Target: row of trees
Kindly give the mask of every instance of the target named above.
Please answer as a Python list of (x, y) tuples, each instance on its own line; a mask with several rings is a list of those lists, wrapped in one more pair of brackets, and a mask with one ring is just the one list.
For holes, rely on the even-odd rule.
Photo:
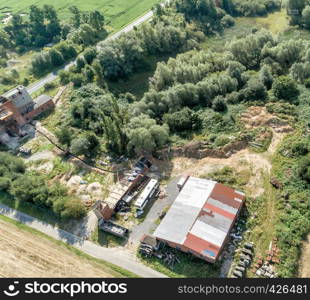
[[(79, 51), (84, 48), (94, 44), (100, 39), (103, 39), (107, 34), (104, 28), (104, 16), (98, 11), (80, 11), (77, 7), (73, 6), (69, 8), (72, 14), (71, 23), (65, 23), (58, 26), (59, 32), (55, 33), (53, 41), (59, 41), (60, 39), (64, 40), (48, 50), (44, 50), (32, 57), (31, 64), (31, 70), (33, 74), (39, 76), (52, 70), (56, 67), (59, 67), (67, 61), (76, 57)], [(53, 11), (54, 14), (50, 13), (47, 15), (53, 15), (58, 21), (56, 12), (54, 8), (50, 6), (48, 8)], [(37, 6), (33, 6), (30, 8), (39, 14), (40, 10)], [(42, 43), (34, 46), (40, 47), (46, 44), (47, 41), (42, 41)], [(44, 19), (43, 20), (44, 24), (48, 25)], [(24, 20), (20, 17), (21, 23)], [(48, 9), (44, 5), (44, 10)], [(40, 23), (37, 27), (42, 27)], [(37, 37), (41, 39), (39, 34)]]
[(257, 0), (253, 1), (243, 0), (221, 0), (221, 6), (230, 14), (234, 16), (245, 16), (247, 17), (262, 16), (280, 9), (281, 7), (282, 1), (280, 0)]
[(0, 152), (0, 192), (7, 193), (13, 197), (18, 201), (23, 201), (32, 203), (40, 207), (49, 208), (56, 214), (62, 218), (82, 218), (86, 213), (85, 207), (80, 200), (69, 196), (66, 188), (58, 183), (50, 186), (46, 184), (46, 180), (37, 174), (27, 173), (25, 166), (22, 160), (7, 153)]
[(47, 51), (43, 51), (39, 53), (34, 55), (31, 60), (31, 71), (34, 75), (39, 76), (44, 74), (52, 70), (56, 67), (63, 65), (67, 61), (76, 57), (77, 53), (76, 49), (72, 43), (64, 41), (58, 44)]
[[(210, 33), (220, 29), (223, 17), (227, 16), (224, 10), (216, 7), (213, 0), (202, 0), (200, 4), (193, 1), (179, 1), (175, 4), (171, 4), (168, 9), (164, 9), (159, 5), (155, 6), (154, 10), (155, 16), (150, 23), (143, 24), (138, 28), (130, 33), (124, 34), (119, 39), (106, 41), (101, 43), (95, 59), (92, 59), (92, 64), (89, 64), (85, 58), (87, 70), (81, 70), (80, 67), (71, 70), (77, 75), (63, 75), (64, 78), (70, 78), (77, 83), (90, 82), (90, 78), (95, 78), (100, 81), (103, 79), (112, 80), (117, 80), (120, 78), (127, 78), (139, 69), (147, 68), (146, 56), (153, 55), (170, 54), (183, 51), (194, 48), (198, 48), (200, 43), (204, 38), (203, 32)], [(233, 24), (226, 19), (225, 24)], [(199, 17), (193, 12), (199, 12)], [(206, 26), (207, 22), (211, 24)], [(218, 24), (214, 27), (212, 24)]]

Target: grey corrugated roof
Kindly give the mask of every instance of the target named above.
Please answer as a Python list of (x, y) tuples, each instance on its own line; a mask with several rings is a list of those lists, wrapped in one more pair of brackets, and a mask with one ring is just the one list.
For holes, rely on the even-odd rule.
[(46, 103), (52, 99), (52, 97), (44, 94), (41, 95), (34, 99), (35, 105), (34, 107), (35, 109), (41, 106)]
[(202, 216), (199, 217), (199, 220), (216, 228), (225, 232), (229, 231), (230, 228), (232, 223), (232, 220), (221, 215), (215, 212), (212, 212), (212, 216), (208, 214), (206, 214)]
[(190, 177), (160, 224), (154, 233), (154, 236), (166, 240), (176, 243), (182, 244), (208, 198), (216, 182), (209, 180)]

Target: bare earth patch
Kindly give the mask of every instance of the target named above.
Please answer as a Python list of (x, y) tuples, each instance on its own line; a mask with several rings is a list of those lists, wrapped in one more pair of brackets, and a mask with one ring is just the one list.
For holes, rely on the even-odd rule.
[[(246, 128), (250, 129), (262, 126), (268, 127), (273, 131), (273, 136), (270, 144), (267, 150), (263, 153), (256, 153), (246, 149), (237, 152), (226, 158), (218, 158), (208, 157), (201, 159), (196, 159), (184, 157), (178, 157), (171, 160), (172, 164), (170, 172), (171, 179), (184, 174), (195, 176), (199, 176), (206, 175), (227, 166), (234, 168), (237, 172), (248, 171), (250, 174), (245, 192), (250, 193), (252, 197), (256, 197), (260, 195), (264, 192), (263, 185), (263, 173), (270, 174), (272, 166), (270, 159), (275, 152), (285, 136), (288, 132), (293, 130), (286, 122), (267, 112), (266, 107), (252, 106), (245, 112), (241, 118), (241, 120), (245, 125)], [(164, 164), (162, 168), (166, 168)]]
[(62, 246), (56, 244), (49, 240), (18, 228), (14, 225), (0, 220), (0, 277), (85, 277), (113, 277), (118, 275), (109, 270), (105, 270), (94, 262), (87, 261), (86, 259), (78, 257), (69, 250)]

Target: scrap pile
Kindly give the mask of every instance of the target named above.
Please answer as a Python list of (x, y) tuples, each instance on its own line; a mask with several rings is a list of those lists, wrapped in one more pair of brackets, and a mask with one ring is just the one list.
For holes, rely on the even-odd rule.
[(152, 236), (148, 235), (144, 235), (141, 240), (140, 242), (139, 251), (142, 255), (146, 257), (150, 257), (153, 256), (158, 249), (158, 243), (156, 239)]
[(180, 263), (180, 261), (176, 254), (174, 250), (170, 249), (165, 249), (165, 245), (162, 243), (157, 241), (155, 237), (148, 235), (144, 235), (141, 240), (140, 242), (139, 251), (142, 255), (149, 258), (150, 257), (154, 256), (159, 259), (163, 261), (164, 263), (173, 268), (175, 264)]
[(162, 261), (173, 268), (176, 263), (180, 263), (180, 261), (176, 255), (172, 252), (168, 250), (169, 251), (165, 251), (161, 256), (161, 258), (164, 260)]
[(265, 259), (261, 256), (259, 256), (257, 261), (253, 268), (252, 272), (257, 276), (260, 277), (274, 278), (278, 276), (274, 269), (274, 265), (272, 264), (276, 264), (280, 262), (279, 258), (279, 254), (280, 250), (277, 246), (277, 240), (275, 237), (271, 242), (269, 248), (270, 249), (266, 251), (266, 255), (267, 255)]
[(152, 246), (142, 243), (141, 243), (139, 248), (139, 252), (144, 256), (146, 257), (150, 257), (154, 254), (154, 250)]

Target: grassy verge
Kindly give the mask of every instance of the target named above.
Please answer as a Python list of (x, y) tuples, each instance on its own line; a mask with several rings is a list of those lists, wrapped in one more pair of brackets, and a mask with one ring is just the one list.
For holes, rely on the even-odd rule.
[(28, 202), (23, 201), (19, 201), (15, 199), (9, 195), (3, 192), (0, 192), (0, 203), (5, 205), (13, 209), (15, 209), (21, 212), (46, 222), (55, 226), (56, 225), (60, 226), (62, 223), (61, 219), (56, 215), (51, 212), (51, 210), (41, 207), (36, 206)]
[(27, 226), (21, 223), (2, 215), (0, 215), (0, 219), (1, 219), (6, 222), (10, 223), (14, 225), (20, 229), (31, 233), (41, 237), (50, 241), (54, 243), (59, 246), (64, 247), (69, 250), (74, 254), (80, 257), (96, 264), (103, 268), (106, 271), (110, 273), (116, 277), (121, 277), (134, 278), (138, 277), (138, 276), (131, 272), (123, 269), (115, 265), (110, 263), (93, 257), (77, 249), (72, 246), (65, 243), (61, 241), (56, 240), (41, 232)]
[(200, 259), (193, 256), (193, 255), (181, 252), (171, 248), (170, 247), (169, 251), (174, 252), (180, 261), (180, 262), (173, 267), (166, 264), (161, 260), (155, 257), (148, 258), (142, 257), (139, 253), (138, 256), (142, 262), (148, 266), (172, 278), (215, 278), (219, 276), (220, 267), (220, 263), (212, 264), (208, 263)]
[(91, 236), (91, 240), (95, 243), (101, 246), (108, 247), (124, 246), (127, 240), (125, 238), (121, 238), (113, 235), (102, 231), (97, 227), (96, 230), (93, 231)]

